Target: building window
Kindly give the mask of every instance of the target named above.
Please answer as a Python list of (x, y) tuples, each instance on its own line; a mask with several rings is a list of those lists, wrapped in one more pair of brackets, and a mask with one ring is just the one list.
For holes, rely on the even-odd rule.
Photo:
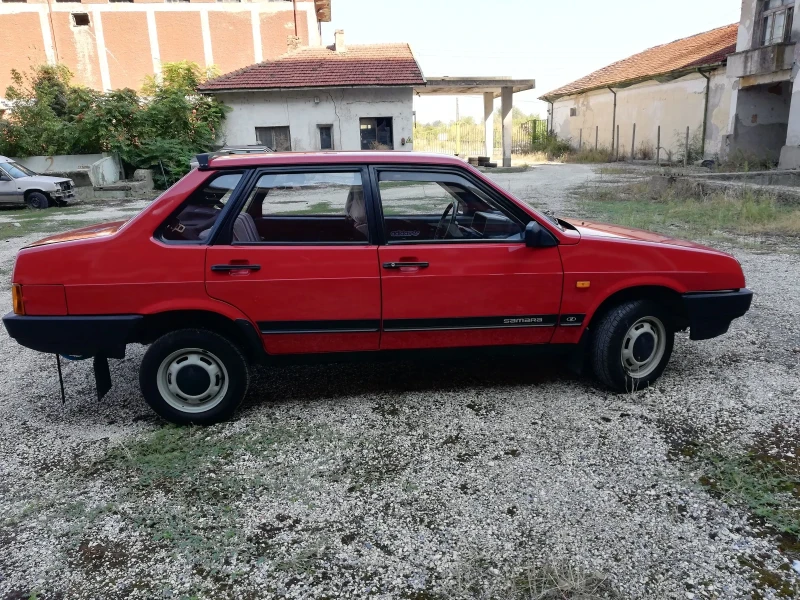
[(333, 129), (332, 125), (318, 125), (320, 140), (320, 150), (333, 150)]
[(112, 3), (115, 2), (127, 2), (131, 3), (135, 0), (107, 0)]
[(90, 18), (88, 13), (72, 13), (72, 17), (73, 25), (77, 27), (82, 27), (90, 25)]
[(259, 127), (255, 128), (256, 136), (258, 143), (268, 147), (275, 152), (288, 151), (292, 151), (291, 143), (290, 128), (287, 126), (281, 126), (277, 127)]
[(393, 136), (392, 117), (379, 117), (375, 118), (360, 118), (360, 126), (361, 150), (391, 150), (394, 148), (393, 141)]
[(576, 117), (578, 114), (578, 109), (576, 108), (570, 108), (570, 117)]
[(761, 45), (771, 45), (790, 41), (793, 21), (794, 4), (795, 0), (761, 0)]

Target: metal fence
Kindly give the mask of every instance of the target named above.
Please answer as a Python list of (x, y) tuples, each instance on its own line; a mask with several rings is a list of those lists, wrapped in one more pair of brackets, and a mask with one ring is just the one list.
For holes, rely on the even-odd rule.
[[(413, 139), (413, 146), (416, 151), (465, 156), (483, 156), (485, 152), (485, 131), (482, 126), (473, 124), (463, 124), (459, 126), (453, 124), (434, 128), (423, 126), (416, 128)], [(547, 122), (543, 120), (533, 120), (527, 122), (515, 124), (512, 128), (512, 154), (525, 154), (535, 151), (536, 145), (545, 141), (547, 134)], [(498, 155), (502, 154), (501, 142), (502, 138), (502, 130), (496, 127), (493, 133), (494, 154)]]

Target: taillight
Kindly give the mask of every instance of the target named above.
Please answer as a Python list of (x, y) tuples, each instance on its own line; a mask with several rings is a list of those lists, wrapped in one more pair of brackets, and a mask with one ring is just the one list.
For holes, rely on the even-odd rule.
[(23, 301), (22, 288), (22, 284), (12, 284), (12, 292), (13, 312), (18, 315), (24, 315), (25, 313)]

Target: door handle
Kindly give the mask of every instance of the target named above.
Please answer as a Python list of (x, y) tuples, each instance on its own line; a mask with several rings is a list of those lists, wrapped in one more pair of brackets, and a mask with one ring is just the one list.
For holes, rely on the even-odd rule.
[(400, 269), (405, 267), (428, 268), (430, 263), (426, 262), (387, 262), (382, 265), (384, 269)]
[(226, 272), (247, 270), (252, 271), (259, 271), (261, 268), (261, 266), (256, 264), (243, 264), (239, 265), (235, 264), (225, 264), (221, 265), (212, 265), (211, 270), (215, 272)]

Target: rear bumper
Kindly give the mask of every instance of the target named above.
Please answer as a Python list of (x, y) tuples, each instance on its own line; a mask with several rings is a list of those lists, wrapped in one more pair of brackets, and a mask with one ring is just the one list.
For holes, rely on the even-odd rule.
[(735, 319), (744, 315), (750, 309), (753, 293), (749, 289), (743, 288), (739, 290), (727, 292), (704, 292), (683, 294), (683, 303), (688, 317), (690, 328), (690, 339), (695, 340), (703, 340), (719, 336), (727, 332), (731, 322)]
[(83, 356), (103, 356), (113, 358), (124, 358), (126, 345), (143, 317), (138, 315), (86, 316), (31, 316), (8, 313), (1, 319), (10, 336), (23, 346), (42, 352), (59, 354)]

